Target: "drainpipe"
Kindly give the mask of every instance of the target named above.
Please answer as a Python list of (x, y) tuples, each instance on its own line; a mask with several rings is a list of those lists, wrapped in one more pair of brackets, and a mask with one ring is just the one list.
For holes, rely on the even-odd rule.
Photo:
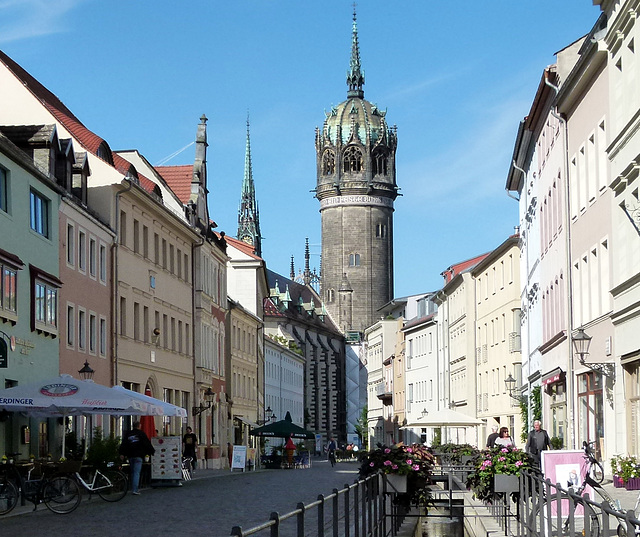
[[(203, 246), (206, 238), (203, 236), (199, 243), (192, 244), (191, 251), (191, 280), (192, 302), (192, 317), (191, 328), (192, 332), (191, 341), (192, 346), (188, 351), (192, 360), (193, 388), (194, 398), (192, 407), (199, 406), (199, 391), (196, 378), (197, 367), (196, 363), (195, 350), (196, 324), (196, 313), (195, 309), (196, 299), (196, 264), (195, 262), (197, 249)], [(196, 418), (192, 412), (193, 425), (198, 432), (201, 442), (203, 437), (200, 425), (202, 419), (198, 418), (198, 426), (196, 429)], [(205, 444), (209, 446), (207, 436), (205, 433)], [(213, 419), (212, 422), (212, 429), (211, 433), (213, 439)], [(214, 411), (214, 405), (211, 410), (212, 414)], [(206, 424), (205, 431), (206, 433)]]
[[(569, 358), (567, 368), (567, 386), (568, 420), (569, 426), (567, 429), (570, 433), (570, 445), (576, 448), (576, 426), (574, 418), (574, 396), (575, 390), (573, 368), (572, 337), (573, 331), (572, 264), (571, 243), (571, 229), (570, 225), (571, 217), (569, 171), (568, 136), (568, 128), (566, 120), (557, 111), (557, 105), (556, 108), (551, 108), (549, 113), (561, 123), (563, 130), (564, 158), (564, 169), (566, 181), (565, 190), (565, 230), (567, 257), (567, 263), (566, 267), (567, 273), (567, 333), (569, 349)], [(557, 96), (560, 89), (548, 80), (548, 72), (545, 71), (545, 84), (553, 90)]]
[(132, 189), (132, 182), (126, 177), (122, 180), (126, 182), (125, 189), (115, 193), (115, 204), (116, 234), (114, 242), (112, 246), (112, 294), (114, 302), (113, 306), (112, 329), (113, 338), (112, 343), (113, 354), (112, 383), (115, 387), (119, 383), (118, 369), (118, 324), (119, 302), (118, 284), (119, 280), (118, 259), (118, 248), (120, 240), (120, 196)]

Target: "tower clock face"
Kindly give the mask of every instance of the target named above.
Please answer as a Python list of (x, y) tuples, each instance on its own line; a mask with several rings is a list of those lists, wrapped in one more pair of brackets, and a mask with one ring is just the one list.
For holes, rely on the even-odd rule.
[(251, 237), (249, 236), (244, 236), (242, 239), (242, 241), (248, 244), (253, 245), (253, 241)]

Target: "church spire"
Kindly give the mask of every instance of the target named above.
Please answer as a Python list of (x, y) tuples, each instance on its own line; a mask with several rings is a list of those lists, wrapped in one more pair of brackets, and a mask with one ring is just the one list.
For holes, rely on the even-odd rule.
[(347, 77), (348, 92), (346, 97), (351, 98), (355, 97), (360, 98), (364, 98), (363, 84), (365, 83), (364, 78), (364, 74), (361, 69), (356, 16), (356, 7), (354, 2), (353, 11), (352, 44), (351, 49), (350, 68)]
[(253, 246), (255, 254), (261, 257), (261, 238), (259, 220), (259, 212), (255, 195), (255, 190), (252, 171), (250, 140), (250, 128), (249, 117), (247, 114), (247, 127), (244, 176), (242, 186), (241, 201), (238, 216), (238, 239), (243, 241)]

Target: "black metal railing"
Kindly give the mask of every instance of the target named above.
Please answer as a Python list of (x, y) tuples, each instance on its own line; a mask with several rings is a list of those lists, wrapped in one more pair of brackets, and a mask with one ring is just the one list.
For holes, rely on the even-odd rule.
[(383, 537), (396, 535), (404, 519), (405, 509), (392, 503), (390, 494), (385, 494), (384, 485), (380, 475), (375, 474), (346, 486), (342, 490), (335, 489), (327, 496), (319, 495), (317, 500), (307, 505), (299, 503), (294, 511), (281, 515), (277, 512), (272, 512), (267, 522), (244, 531), (239, 525), (232, 528), (230, 535), (236, 537), (245, 537), (259, 534), (274, 537)]

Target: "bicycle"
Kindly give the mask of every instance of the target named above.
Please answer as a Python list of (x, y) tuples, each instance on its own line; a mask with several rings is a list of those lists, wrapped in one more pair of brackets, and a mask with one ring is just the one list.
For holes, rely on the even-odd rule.
[(188, 481), (192, 479), (192, 472), (193, 458), (189, 457), (183, 457), (182, 460), (181, 468), (183, 480)]
[[(80, 472), (81, 467), (74, 471), (73, 476), (80, 485), (91, 494), (96, 493), (104, 500), (110, 502), (116, 502), (124, 498), (127, 493), (128, 487), (128, 478), (122, 471), (113, 467), (114, 463), (108, 463), (106, 469), (102, 470), (95, 468), (95, 471), (89, 473), (89, 478), (85, 481)], [(88, 470), (89, 466), (84, 468)]]
[(4, 515), (10, 512), (17, 505), (19, 498), (34, 503), (34, 512), (40, 503), (44, 503), (47, 508), (56, 514), (68, 514), (77, 508), (81, 500), (80, 490), (77, 483), (68, 476), (57, 473), (56, 468), (38, 463), (30, 463), (24, 466), (27, 472), (24, 477), (13, 463), (5, 465), (0, 476), (0, 515)]
[[(593, 508), (599, 505), (582, 496), (588, 485), (601, 497), (607, 509), (606, 514), (615, 516), (618, 522), (617, 531), (618, 537), (626, 537), (628, 520), (625, 524), (625, 514), (620, 505), (619, 501), (613, 499), (593, 476), (593, 470), (597, 465), (601, 466), (595, 458), (589, 443), (583, 442), (584, 457), (587, 465), (582, 482), (576, 485), (569, 482), (567, 489), (563, 489), (558, 482), (555, 486), (548, 480), (542, 490), (542, 501), (532, 510), (529, 522), (530, 526), (537, 535), (561, 535), (570, 532), (582, 537), (600, 537), (602, 512), (598, 512)], [(576, 511), (579, 506), (582, 511), (582, 525), (576, 517)], [(556, 490), (553, 495), (550, 491), (552, 486)]]
[(596, 483), (601, 484), (604, 479), (604, 470), (603, 466), (596, 458), (595, 453), (592, 447), (595, 446), (595, 442), (589, 442), (583, 441), (582, 447), (585, 452), (584, 456), (587, 461), (587, 472)]

